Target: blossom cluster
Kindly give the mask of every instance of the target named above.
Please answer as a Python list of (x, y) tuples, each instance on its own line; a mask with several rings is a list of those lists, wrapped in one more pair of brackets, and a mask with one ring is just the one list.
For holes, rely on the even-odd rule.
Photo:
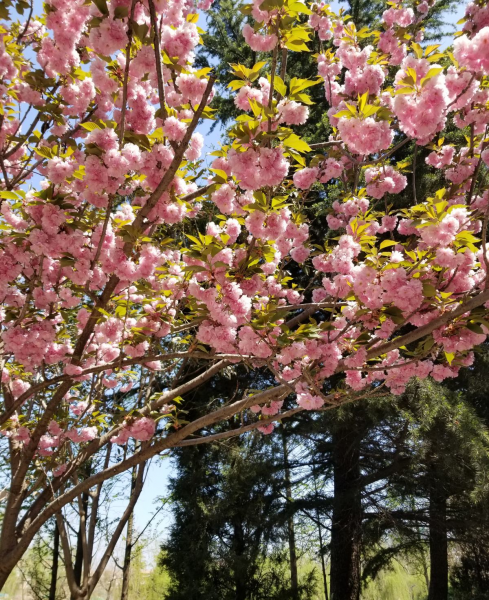
[[(178, 427), (178, 408), (169, 410), (160, 398), (151, 400), (142, 408), (134, 405), (133, 385), (141, 373), (177, 372), (178, 360), (196, 357), (211, 364), (267, 366), (278, 384), (295, 393), (299, 408), (318, 411), (326, 402), (324, 381), (342, 371), (347, 393), (375, 390), (381, 382), (396, 395), (403, 392), (411, 377), (445, 379), (472, 362), (472, 349), (487, 338), (483, 301), (478, 314), (454, 312), (464, 300), (485, 294), (488, 263), (484, 240), (489, 200), (487, 186), (473, 184), (489, 160), (486, 132), (489, 122), (488, 54), (489, 26), (485, 10), (469, 6), (465, 34), (455, 40), (452, 63), (445, 69), (435, 49), (421, 48), (423, 19), (430, 5), (398, 3), (384, 11), (377, 47), (372, 32), (363, 33), (323, 4), (312, 4), (307, 24), (293, 4), (265, 11), (258, 0), (247, 8), (258, 26), (244, 25), (242, 35), (252, 50), (283, 60), (283, 74), (263, 75), (264, 60), (253, 66), (234, 65), (234, 104), (242, 112), (229, 132), (228, 143), (215, 152), (205, 181), (199, 171), (205, 139), (196, 129), (200, 117), (211, 117), (212, 82), (208, 69), (196, 70), (193, 55), (200, 38), (194, 6), (188, 1), (153, 2), (160, 29), (155, 38), (149, 3), (118, 0), (107, 1), (107, 11), (81, 1), (47, 0), (45, 20), (33, 20), (25, 30), (25, 45), (33, 48), (42, 76), (7, 36), (0, 40), (1, 103), (12, 107), (11, 99), (43, 112), (43, 131), (30, 130), (23, 145), (21, 117), (13, 109), (0, 125), (1, 188), (0, 315), (4, 366), (2, 377), (7, 418), (4, 433), (14, 443), (43, 459), (56, 477), (65, 476), (67, 453), (103, 437), (115, 444), (147, 443), (159, 434), (156, 424), (162, 416)], [(308, 88), (322, 81), (332, 137), (314, 148), (296, 134), (310, 116)], [(286, 77), (284, 51), (300, 50), (316, 33), (324, 44), (315, 81)], [(416, 198), (416, 182), (409, 170), (420, 157), (448, 183), (432, 197)], [(303, 206), (327, 185), (339, 191), (328, 215), (309, 224)], [(54, 385), (66, 386), (44, 431), (39, 389), (55, 396)], [(467, 145), (448, 144), (441, 135), (449, 118), (461, 129), (470, 126), (472, 135)], [(421, 329), (442, 318), (408, 356), (401, 338), (405, 331)], [(257, 423), (281, 414), (281, 397), (251, 407)], [(321, 313), (321, 319), (300, 323), (302, 303)], [(335, 231), (318, 245), (316, 226)], [(403, 146), (413, 159), (396, 163), (396, 151)], [(395, 196), (408, 196), (411, 184), (414, 198), (396, 205)], [(266, 434), (274, 428), (267, 422), (260, 426)]]

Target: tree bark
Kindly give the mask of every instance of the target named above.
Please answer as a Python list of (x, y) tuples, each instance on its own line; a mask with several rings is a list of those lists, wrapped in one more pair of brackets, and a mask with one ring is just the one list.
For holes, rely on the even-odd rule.
[(55, 600), (56, 596), (57, 580), (58, 573), (59, 555), (59, 531), (56, 521), (55, 525), (53, 537), (53, 555), (51, 577), (49, 596), (49, 600)]
[(328, 595), (328, 590), (327, 575), (324, 554), (324, 547), (322, 538), (321, 525), (320, 521), (318, 519), (318, 529), (320, 549), (321, 563), (322, 570), (323, 584), (324, 594), (325, 600), (329, 600)]
[(361, 437), (355, 427), (354, 419), (347, 419), (341, 424), (337, 424), (333, 432), (333, 455), (334, 489), (331, 543), (330, 594), (331, 600), (359, 600), (360, 588), (360, 557), (362, 516), (361, 493), (359, 482), (360, 476), (360, 441)]
[(430, 493), (429, 518), (430, 540), (430, 583), (428, 600), (447, 600), (448, 596), (448, 550), (447, 527), (447, 500), (445, 495), (437, 489), (432, 489)]
[[(130, 575), (132, 553), (133, 535), (134, 513), (134, 509), (129, 516), (127, 526), (126, 541), (124, 559), (122, 571), (123, 571), (121, 595), (121, 600), (128, 600)], [(137, 471), (136, 467), (133, 466), (131, 482), (131, 495), (133, 494), (136, 485)]]
[[(324, 556), (325, 551), (323, 541), (322, 534), (322, 530), (319, 510), (316, 504), (316, 514), (319, 540), (319, 546), (321, 562), (323, 582), (324, 596), (325, 600), (329, 600), (328, 595), (328, 588), (326, 568)], [(315, 494), (316, 503), (317, 503), (318, 499), (318, 492), (317, 485), (316, 474), (313, 470), (313, 475)]]
[[(288, 539), (290, 563), (291, 585), (292, 600), (298, 600), (298, 576), (297, 557), (295, 537), (295, 528), (292, 510), (287, 522), (288, 532)], [(284, 464), (284, 469), (285, 487), (287, 503), (289, 509), (293, 501), (288, 454), (287, 438), (284, 424), (282, 423), (281, 431), (282, 435), (282, 440)]]
[[(82, 536), (82, 522), (80, 522), (79, 528), (77, 536), (77, 544), (76, 549), (75, 560), (73, 568), (74, 576), (77, 587), (81, 587), (83, 565), (84, 565), (83, 545)], [(83, 509), (86, 515), (88, 507), (89, 495), (85, 492), (82, 496), (82, 503)]]

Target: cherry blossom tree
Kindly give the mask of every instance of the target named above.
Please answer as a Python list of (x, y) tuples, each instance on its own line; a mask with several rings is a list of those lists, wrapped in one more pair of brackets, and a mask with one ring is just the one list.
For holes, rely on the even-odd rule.
[[(423, 47), (423, 20), (432, 0), (391, 3), (384, 13), (381, 31), (359, 30), (344, 14), (334, 14), (327, 5), (287, 0), (258, 0), (241, 8), (251, 18), (242, 33), (260, 60), (251, 68), (231, 64), (236, 79), (230, 83), (240, 114), (207, 173), (200, 170), (204, 138), (196, 129), (202, 118), (212, 118), (213, 73), (193, 68), (193, 52), (200, 40), (197, 10), (213, 10), (207, 0), (195, 7), (191, 0), (47, 0), (39, 17), (27, 1), (4, 0), (0, 5), (0, 127), (1, 209), (0, 234), (2, 433), (4, 515), (0, 539), (0, 584), (4, 582), (41, 526), (86, 491), (168, 449), (231, 436), (257, 428), (270, 434), (274, 422), (304, 410), (325, 410), (368, 395), (402, 392), (411, 377), (446, 379), (472, 363), (472, 349), (487, 338), (489, 290), (486, 240), (489, 205), (487, 129), (489, 122), (489, 7), (481, 0), (468, 5), (464, 26), (450, 53), (434, 45)], [(209, 408), (191, 422), (185, 422), (182, 396), (237, 363), (269, 370), (277, 385)], [(339, 234), (319, 245), (312, 242), (303, 209), (312, 187), (333, 180), (342, 187), (342, 201), (334, 202), (327, 224)], [(431, 150), (426, 162), (447, 182), (430, 198), (417, 198), (415, 183), (391, 157), (406, 144)], [(333, 131), (331, 138), (311, 147), (293, 131), (308, 119), (309, 86), (324, 85), (325, 105)], [(314, 34), (323, 42), (315, 81), (287, 77), (287, 52), (306, 52)], [(174, 383), (149, 395), (144, 407), (131, 400), (131, 387), (150, 372), (166, 373)], [(130, 439), (140, 442), (82, 481), (75, 476), (80, 467), (111, 445), (125, 446)], [(205, 436), (206, 427), (242, 413), (242, 428)], [(178, 369), (190, 360), (207, 367), (180, 384)], [(448, 119), (461, 130), (460, 143), (446, 143), (442, 133)], [(396, 195), (412, 184), (412, 205), (396, 208)], [(282, 412), (282, 400), (293, 393), (297, 407)]]

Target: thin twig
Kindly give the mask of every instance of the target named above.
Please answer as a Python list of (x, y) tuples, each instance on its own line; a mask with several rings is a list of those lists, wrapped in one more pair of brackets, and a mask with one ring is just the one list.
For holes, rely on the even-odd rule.
[[(209, 79), (201, 101), (188, 127), (183, 139), (175, 152), (172, 162), (158, 185), (145, 204), (139, 211), (133, 225), (136, 230), (141, 230), (145, 219), (157, 203), (163, 194), (168, 188), (172, 181), (180, 165), (184, 154), (188, 147), (190, 140), (205, 107), (215, 81), (215, 77), (211, 75)], [(124, 247), (124, 252), (128, 253), (134, 244), (131, 242), (127, 242)]]
[(110, 196), (108, 203), (105, 217), (102, 229), (101, 235), (94, 258), (91, 263), (91, 269), (95, 266), (100, 256), (107, 231), (112, 209), (113, 200)]
[(485, 140), (486, 134), (487, 136), (488, 126), (486, 126), (485, 132), (483, 138), (480, 149), (480, 157), (473, 175), (469, 192), (467, 203), (469, 206), (471, 205), (475, 187), (482, 161), (482, 154), (484, 150), (488, 144)]
[(182, 201), (189, 201), (201, 196), (203, 196), (210, 188), (212, 184), (211, 184), (198, 189), (195, 191), (184, 196), (179, 199)]
[(122, 148), (125, 130), (125, 121), (127, 106), (127, 94), (130, 63), (130, 56), (133, 32), (132, 29), (136, 0), (132, 0), (129, 19), (128, 20), (128, 27), (127, 32), (128, 42), (126, 46), (124, 79), (123, 84), (123, 92), (119, 138), (119, 146)]
[[(280, 77), (283, 83), (285, 84), (285, 77), (286, 73), (287, 61), (288, 51), (286, 47), (283, 47), (281, 53), (281, 60), (280, 73)], [(283, 99), (283, 95), (278, 92), (277, 91), (277, 95), (279, 99)]]
[(148, 0), (151, 23), (154, 31), (154, 36), (153, 41), (155, 57), (159, 99), (161, 112), (161, 117), (164, 122), (168, 115), (166, 106), (166, 102), (164, 88), (164, 84), (163, 71), (161, 57), (161, 46), (157, 21), (155, 8), (153, 0)]
[(17, 44), (19, 44), (26, 33), (30, 24), (33, 12), (33, 4), (34, 4), (33, 0), (31, 0), (30, 9), (28, 17), (25, 25), (23, 30), (19, 35), (17, 38)]
[(413, 197), (414, 203), (416, 206), (417, 202), (416, 181), (416, 168), (417, 156), (418, 146), (415, 142), (415, 146), (413, 156), (413, 163), (412, 167), (413, 167), (412, 177)]
[(410, 138), (405, 138), (405, 139), (396, 144), (394, 147), (381, 156), (376, 159), (368, 160), (369, 161), (364, 161), (357, 163), (361, 166), (365, 166), (371, 164), (375, 164), (382, 161), (390, 156), (410, 141)]
[(310, 144), (309, 145), (311, 149), (320, 149), (343, 144), (343, 140), (334, 140), (332, 141), (327, 141), (318, 143)]
[[(276, 67), (277, 65), (277, 58), (278, 50), (276, 45), (273, 50), (272, 61), (270, 79), (270, 88), (268, 102), (268, 108), (271, 109), (273, 102), (274, 84)], [(268, 128), (267, 130), (269, 135), (271, 133), (272, 125), (272, 121), (270, 113), (268, 116)]]

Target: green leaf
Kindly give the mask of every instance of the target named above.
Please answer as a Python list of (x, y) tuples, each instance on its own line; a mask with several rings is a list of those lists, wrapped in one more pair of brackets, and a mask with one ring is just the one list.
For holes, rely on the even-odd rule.
[(408, 79), (412, 79), (414, 85), (417, 81), (417, 74), (416, 70), (410, 67), (407, 67), (406, 70), (407, 76)]
[(476, 323), (480, 323), (484, 325), (488, 330), (489, 328), (489, 321), (481, 317), (474, 317), (471, 321), (471, 322)]
[(109, 11), (106, 0), (92, 0), (92, 1), (103, 15), (109, 15)]
[(296, 134), (292, 134), (283, 140), (283, 145), (298, 151), (299, 152), (310, 152), (311, 150), (310, 146), (306, 142), (300, 138)]
[(431, 68), (426, 75), (426, 76), (421, 79), (421, 86), (422, 86), (430, 79), (434, 77), (443, 71), (443, 67), (434, 67), (436, 68)]
[(296, 38), (289, 38), (286, 42), (285, 44), (286, 48), (295, 52), (308, 52), (310, 51), (306, 44), (305, 44), (303, 40)]
[[(431, 62), (436, 62), (445, 57), (445, 53), (437, 53), (432, 55), (427, 58), (428, 62), (433, 63)], [(454, 56), (449, 52), (446, 53), (452, 58)]]
[(234, 80), (230, 82), (227, 87), (231, 89), (232, 91), (236, 91), (246, 85), (246, 81), (242, 80)]
[(397, 89), (395, 92), (396, 95), (407, 94), (411, 94), (415, 91), (413, 87), (407, 86)]
[(145, 39), (149, 30), (149, 28), (147, 24), (141, 24), (133, 23), (132, 28), (133, 31), (135, 36), (143, 43)]
[(73, 173), (73, 177), (77, 179), (83, 179), (85, 174), (85, 169), (84, 165), (82, 165)]
[(265, 0), (259, 5), (260, 10), (267, 11), (271, 11), (275, 9), (281, 9), (284, 4), (284, 0)]
[(283, 98), (286, 94), (286, 87), (283, 81), (280, 76), (275, 76), (274, 81), (274, 87)]
[(201, 246), (201, 242), (195, 237), (191, 235), (187, 234), (185, 234), (187, 238), (188, 238), (192, 241), (199, 246)]
[(228, 179), (227, 173), (225, 171), (218, 169), (210, 169), (212, 172), (216, 174), (215, 180), (219, 183), (223, 183), (227, 181)]
[(477, 243), (481, 241), (480, 239), (476, 237), (471, 233), (467, 231), (462, 231), (456, 235), (456, 240), (466, 242)]
[(260, 207), (262, 207), (266, 208), (267, 206), (267, 198), (263, 191), (259, 190), (257, 190), (253, 192), (253, 196)]
[(208, 270), (206, 267), (197, 265), (189, 265), (185, 267), (182, 269), (186, 272), (194, 273), (199, 272), (206, 271)]
[(429, 56), (429, 55), (440, 47), (440, 44), (437, 44), (433, 45), (428, 45), (425, 49), (425, 57)]
[(421, 59), (423, 55), (423, 52), (421, 46), (417, 43), (412, 42), (412, 48), (415, 54), (418, 59)]
[(253, 6), (252, 4), (247, 4), (245, 5), (239, 6), (238, 9), (243, 15), (248, 15), (248, 16), (252, 14)]
[(424, 353), (430, 352), (429, 351), (434, 346), (435, 342), (433, 336), (432, 337), (431, 335), (426, 338), (422, 344), (422, 349)]
[(74, 258), (67, 257), (63, 257), (59, 262), (62, 267), (68, 267), (73, 266), (75, 262)]
[(389, 316), (394, 322), (399, 324), (404, 322), (404, 316), (401, 309), (396, 306), (389, 306), (391, 307), (384, 309), (385, 314)]
[(334, 116), (336, 118), (348, 118), (348, 119), (352, 118), (352, 115), (350, 111), (348, 110), (342, 110), (332, 116)]
[(293, 77), (290, 82), (290, 91), (291, 95), (296, 94), (308, 88), (317, 85), (322, 81), (318, 80), (300, 79)]
[(93, 17), (89, 22), (89, 27), (94, 28), (96, 28), (100, 26), (104, 19), (104, 17)]
[(292, 96), (294, 97), (290, 99), (294, 99), (308, 105), (311, 105), (316, 104), (311, 100), (310, 96), (304, 93), (299, 93)]
[(82, 127), (90, 132), (95, 130), (96, 129), (101, 129), (101, 127), (97, 124), (93, 122), (88, 122), (86, 123), (82, 123), (81, 126)]
[(272, 200), (271, 205), (272, 209), (277, 209), (282, 208), (285, 206), (290, 206), (286, 202), (287, 197), (278, 197), (272, 198)]
[(362, 113), (365, 118), (369, 117), (375, 114), (379, 111), (381, 107), (372, 105), (368, 105), (363, 109)]
[(260, 104), (256, 101), (252, 99), (248, 99), (250, 106), (255, 117), (259, 117), (262, 113), (262, 109)]
[(484, 331), (479, 323), (474, 322), (470, 322), (466, 325), (467, 329), (468, 329), (478, 334), (484, 334)]
[(53, 155), (52, 154), (51, 149), (44, 146), (39, 146), (41, 147), (35, 148), (35, 153), (44, 158), (51, 159)]
[(288, 4), (288, 6), (289, 10), (298, 13), (302, 14), (311, 15), (312, 11), (304, 4), (301, 2), (293, 1)]
[(399, 242), (397, 242), (393, 240), (384, 240), (380, 245), (380, 249), (386, 248), (397, 244)]
[(451, 353), (449, 353), (445, 352), (445, 356), (447, 361), (449, 365), (451, 365), (455, 357), (455, 354)]
[(258, 79), (261, 69), (266, 65), (266, 61), (262, 61), (257, 63), (256, 63), (250, 71), (248, 77), (249, 81), (253, 82), (257, 79)]
[(114, 15), (115, 19), (123, 19), (128, 17), (129, 10), (129, 6), (117, 6), (119, 7), (115, 8)]
[(423, 291), (423, 295), (426, 297), (432, 297), (436, 296), (436, 289), (434, 285), (427, 281), (422, 281)]
[(10, 191), (0, 191), (0, 198), (8, 199), (13, 200), (18, 200), (18, 196), (14, 193)]
[(363, 113), (365, 107), (366, 107), (368, 99), (369, 94), (367, 90), (363, 95), (359, 95), (358, 98), (358, 112)]

